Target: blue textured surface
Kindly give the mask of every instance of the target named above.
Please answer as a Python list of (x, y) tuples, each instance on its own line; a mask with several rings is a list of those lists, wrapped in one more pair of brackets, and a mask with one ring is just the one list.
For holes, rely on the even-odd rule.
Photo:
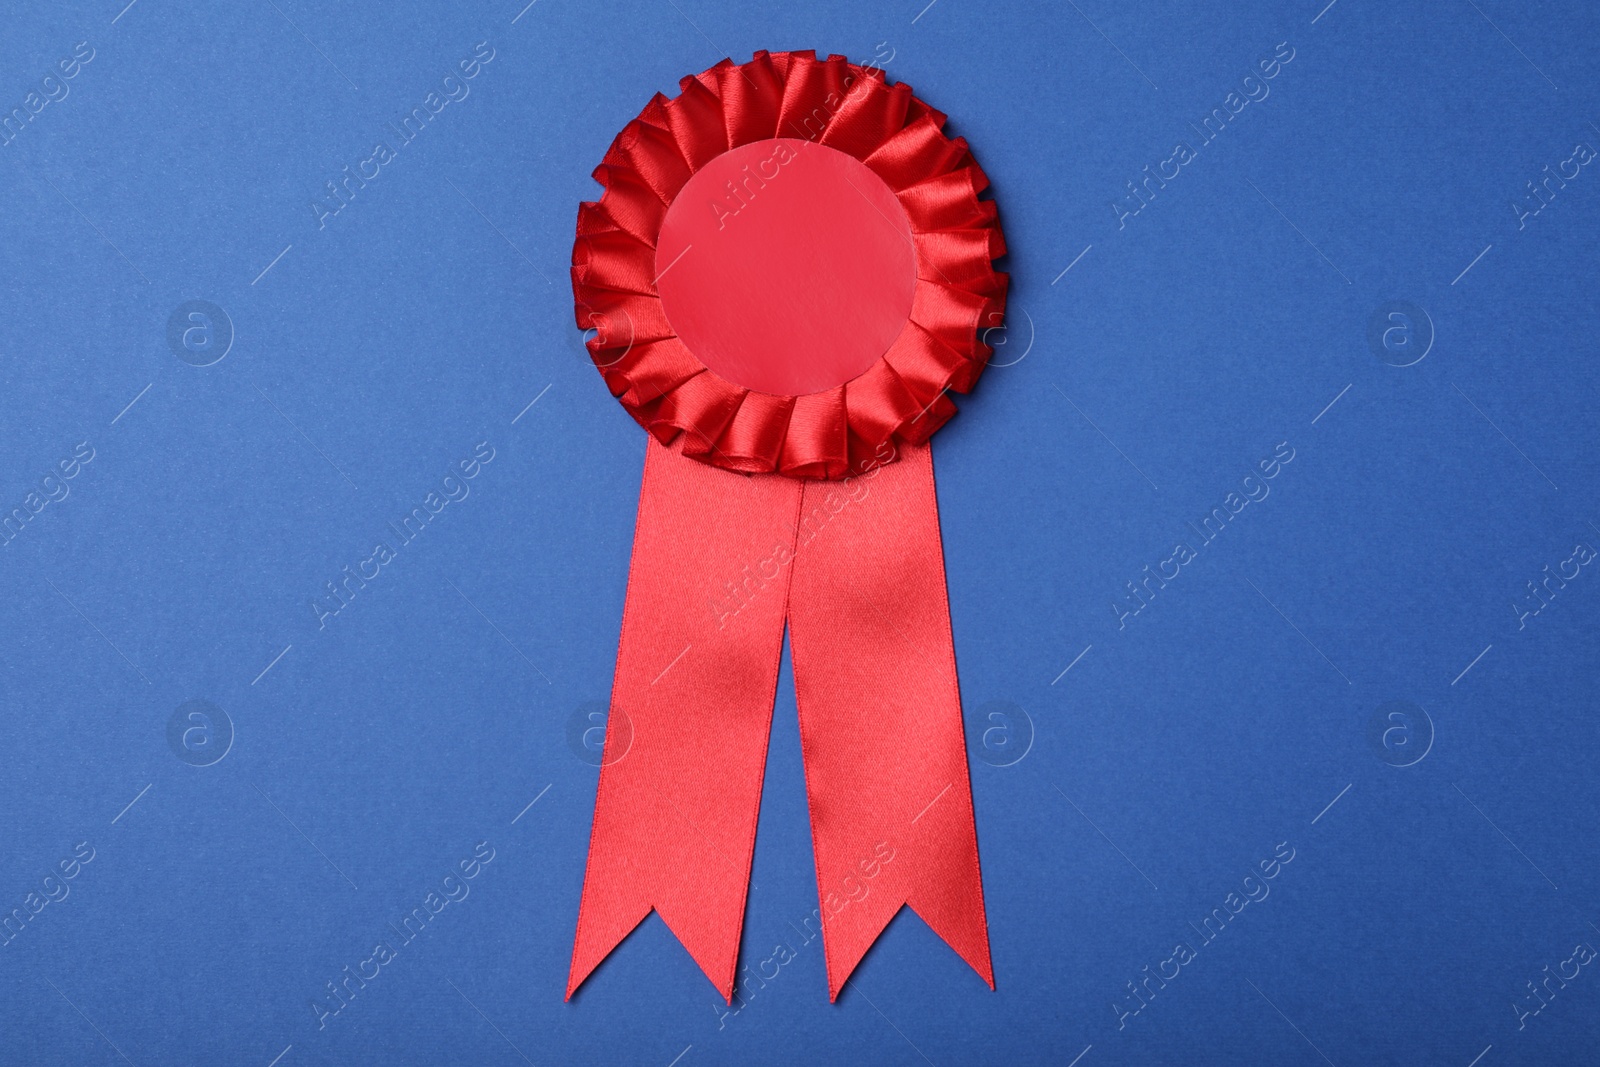
[[(0, 913), (20, 908), (0, 948), (0, 1064), (490, 1064), (1457, 1064), (1574, 1063), (1593, 1057), (1600, 981), (1573, 946), (1600, 943), (1595, 691), (1600, 579), (1573, 546), (1600, 546), (1595, 244), (1600, 178), (1578, 160), (1600, 147), (1595, 11), (1580, 2), (1145, 4), (826, 3), (774, 10), (696, 0), (479, 4), (99, 1), (10, 6), (0, 47), (0, 280), (0, 515), (21, 508), (0, 549), (0, 672), (9, 756), (0, 789)], [(644, 440), (584, 360), (565, 275), (577, 202), (598, 192), (587, 174), (621, 125), (680, 76), (765, 46), (873, 57), (951, 118), (991, 176), (1010, 247), (1013, 322), (998, 361), (935, 447), (998, 992), (992, 992), (914, 917), (902, 912), (833, 1006), (813, 942), (732, 1015), (658, 920), (648, 919), (569, 1004), (562, 1002), (597, 772), (568, 738), (610, 686)], [(746, 960), (764, 960), (817, 906), (788, 666), (780, 686), (745, 935)], [(336, 215), (310, 205), (483, 42), (493, 57)], [(309, 604), (433, 492), (457, 495), (338, 613), (320, 620)], [(334, 1015), (311, 1007), (433, 892), (448, 903)], [(168, 339), (168, 317), (194, 299), (222, 308), (234, 337), (218, 363), (219, 332)], [(1182, 542), (1194, 555), (1143, 605), (1126, 591)], [(1128, 190), (1182, 141), (1194, 152), (1146, 203)], [(1192, 527), (1233, 494), (1237, 510), (1208, 543)]]

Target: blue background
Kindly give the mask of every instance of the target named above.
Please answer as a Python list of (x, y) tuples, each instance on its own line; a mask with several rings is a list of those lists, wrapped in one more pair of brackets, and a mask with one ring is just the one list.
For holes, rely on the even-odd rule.
[[(452, 3), (80, 1), (10, 5), (0, 55), (0, 109), (13, 109), (82, 40), (95, 56), (0, 152), (0, 509), (9, 514), (80, 441), (95, 458), (0, 551), (0, 668), (8, 757), (0, 791), (0, 912), (21, 906), (80, 841), (95, 857), (0, 950), (0, 1063), (787, 1064), (1539, 1064), (1586, 1059), (1600, 1036), (1600, 976), (1585, 968), (1535, 1016), (1512, 1006), (1581, 942), (1600, 945), (1595, 690), (1600, 577), (1586, 566), (1533, 617), (1511, 607), (1581, 542), (1600, 546), (1594, 345), (1600, 179), (1588, 166), (1518, 225), (1529, 182), (1600, 138), (1595, 9), (1579, 2), (1124, 4), (826, 3), (770, 8), (687, 0)], [(585, 361), (565, 274), (577, 202), (598, 195), (588, 174), (619, 127), (681, 76), (763, 47), (871, 57), (949, 115), (991, 177), (1010, 248), (1011, 322), (995, 365), (935, 447), (998, 992), (903, 911), (832, 1006), (815, 942), (726, 1019), (711, 985), (653, 916), (568, 1003), (562, 1002), (597, 774), (568, 728), (609, 691), (645, 440)], [(788, 664), (780, 683), (745, 933), (746, 961), (761, 960), (817, 907)], [(496, 458), (323, 629), (308, 604), (485, 440)], [(470, 88), (322, 227), (310, 204), (484, 40), (495, 52)], [(322, 1029), (311, 1003), (484, 840), (495, 859)], [(1135, 616), (1112, 607), (1283, 441), (1295, 458)], [(1283, 41), (1294, 59), (1135, 216), (1112, 207)], [(1286, 841), (1295, 859), (1135, 1016), (1128, 990)], [(189, 299), (221, 306), (235, 333), (225, 359), (196, 368), (167, 343), (168, 316)], [(168, 743), (167, 721), (190, 699), (222, 708), (235, 735), (222, 761), (193, 767)], [(1412, 366), (1425, 321), (1374, 349), (1368, 319), (1391, 299), (1423, 309), (1435, 336)], [(1422, 709), (1373, 726), (1390, 700)]]

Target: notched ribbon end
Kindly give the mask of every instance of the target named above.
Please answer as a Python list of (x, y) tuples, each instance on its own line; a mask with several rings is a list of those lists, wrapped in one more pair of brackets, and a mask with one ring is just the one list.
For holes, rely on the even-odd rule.
[[(580, 916), (580, 931), (576, 942), (564, 1001), (570, 1002), (577, 991), (618, 945), (625, 940), (654, 912), (728, 1004), (732, 1005), (737, 969), (737, 956), (742, 924), (733, 924), (731, 952), (727, 945), (713, 942), (727, 942), (726, 923), (685, 913), (676, 922), (657, 905), (647, 904), (643, 913), (624, 928), (621, 922), (609, 924), (612, 936), (588, 933), (584, 926), (593, 927), (596, 920), (585, 910)], [(724, 955), (728, 956), (726, 965), (714, 966), (707, 961)]]

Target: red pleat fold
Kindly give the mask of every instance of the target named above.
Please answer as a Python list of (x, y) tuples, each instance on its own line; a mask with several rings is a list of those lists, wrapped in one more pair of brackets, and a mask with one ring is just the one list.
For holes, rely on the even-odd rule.
[(727, 150), (729, 145), (723, 123), (722, 107), (719, 99), (705, 84), (693, 77), (682, 78), (680, 95), (666, 105), (669, 127), (682, 155), (692, 170), (698, 170), (713, 158)]
[(757, 51), (749, 64), (718, 68), (720, 94), (722, 98), (725, 128), (730, 148), (777, 135), (779, 107), (783, 92), (781, 80), (769, 54)]
[(902, 83), (887, 87), (878, 71), (878, 78), (864, 75), (854, 79), (842, 100), (836, 103), (832, 119), (818, 142), (860, 158), (865, 157), (904, 125), (907, 108), (912, 97), (910, 87)]
[(996, 209), (992, 201), (979, 201), (977, 196), (988, 184), (986, 175), (976, 166), (967, 166), (929, 179), (899, 191), (898, 198), (917, 231), (938, 230), (988, 226), (995, 217)]
[(776, 458), (779, 454), (795, 402), (794, 397), (781, 397), (751, 391), (745, 395), (737, 412), (721, 434), (716, 447), (722, 458), (737, 469), (747, 472), (770, 472), (776, 469)]
[(841, 478), (847, 473), (848, 461), (847, 419), (843, 385), (826, 392), (797, 397), (789, 418), (788, 429), (780, 459), (780, 469), (794, 477), (827, 478)]
[[(606, 188), (605, 205), (602, 212), (598, 203), (581, 205), (578, 232), (585, 235), (596, 231), (592, 227), (607, 223), (628, 233), (653, 250), (668, 207), (634, 171), (603, 165), (595, 170), (595, 178)], [(599, 211), (603, 218), (585, 220), (581, 215), (590, 210)]]

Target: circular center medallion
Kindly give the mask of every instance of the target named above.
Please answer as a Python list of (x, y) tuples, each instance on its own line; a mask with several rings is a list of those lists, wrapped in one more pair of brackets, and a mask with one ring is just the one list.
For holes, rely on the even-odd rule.
[(909, 318), (916, 281), (916, 258), (908, 217), (887, 184), (857, 159), (837, 150), (796, 138), (773, 138), (744, 145), (717, 156), (692, 175), (667, 210), (656, 249), (656, 284), (668, 321), (687, 348), (712, 371), (741, 387), (783, 397), (827, 391), (867, 371), (889, 348)]

